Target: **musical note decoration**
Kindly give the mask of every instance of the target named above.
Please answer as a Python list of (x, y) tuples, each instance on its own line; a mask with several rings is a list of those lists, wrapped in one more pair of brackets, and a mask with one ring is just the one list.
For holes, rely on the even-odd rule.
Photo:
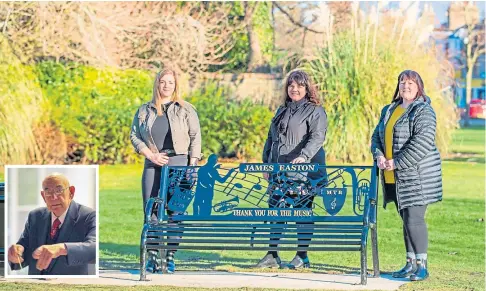
[[(318, 170), (312, 172), (313, 176), (302, 173), (291, 175), (291, 171), (276, 171), (277, 164), (269, 174), (270, 180), (263, 179), (262, 173), (266, 167), (261, 164), (246, 164), (231, 168), (223, 168), (218, 164), (216, 155), (210, 155), (207, 164), (197, 167), (169, 167), (168, 191), (169, 199), (167, 205), (168, 209), (187, 215), (200, 216), (209, 216), (213, 213), (219, 215), (231, 215), (233, 210), (251, 207), (260, 208), (313, 208), (313, 215), (336, 215), (342, 210), (349, 190), (353, 193), (352, 207), (357, 216), (362, 213), (366, 199), (372, 190), (371, 183), (369, 179), (371, 170), (368, 166), (366, 171), (361, 168), (332, 166), (324, 168), (324, 175), (320, 175)], [(191, 204), (193, 211), (188, 213)], [(313, 199), (317, 196), (323, 199)], [(243, 173), (241, 169), (247, 169)]]
[(324, 188), (323, 191), (323, 200), (325, 208), (328, 213), (333, 216), (337, 214), (342, 208), (344, 205), (346, 198), (347, 190), (348, 189), (344, 187), (342, 188)]
[(331, 209), (334, 210), (335, 209), (337, 204), (336, 201), (338, 199), (334, 198), (331, 203)]

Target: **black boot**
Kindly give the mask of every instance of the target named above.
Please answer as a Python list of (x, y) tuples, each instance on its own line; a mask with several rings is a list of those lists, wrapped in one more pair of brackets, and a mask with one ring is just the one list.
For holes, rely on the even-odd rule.
[(307, 256), (303, 257), (296, 255), (290, 263), (283, 266), (282, 268), (287, 269), (295, 269), (306, 268), (310, 268), (310, 262), (308, 257)]
[(176, 268), (175, 262), (174, 259), (174, 252), (172, 251), (168, 251), (167, 254), (166, 258), (167, 266), (167, 272), (168, 274), (172, 274), (175, 272)]
[(426, 279), (430, 276), (429, 275), (427, 268), (427, 260), (418, 260), (417, 258), (417, 268), (415, 272), (410, 276), (410, 280), (413, 281), (421, 281)]
[(407, 261), (405, 266), (401, 269), (397, 271), (392, 273), (392, 277), (395, 278), (408, 278), (416, 269), (417, 268), (415, 260), (411, 258), (407, 258)]
[(281, 261), (277, 254), (275, 255), (271, 253), (267, 253), (259, 262), (256, 266), (256, 268), (279, 268), (281, 263)]
[(159, 252), (156, 250), (149, 250), (148, 253), (148, 259), (146, 264), (146, 268), (147, 272), (152, 273), (156, 273), (161, 271), (161, 260), (159, 256)]

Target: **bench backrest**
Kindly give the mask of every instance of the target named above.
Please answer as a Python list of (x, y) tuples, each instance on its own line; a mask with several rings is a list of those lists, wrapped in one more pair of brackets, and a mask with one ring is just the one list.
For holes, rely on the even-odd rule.
[[(172, 219), (184, 221), (257, 221), (334, 222), (375, 222), (376, 216), (377, 184), (377, 166), (327, 166), (316, 164), (277, 164), (243, 163), (231, 168), (220, 168), (214, 155), (211, 155), (207, 164), (197, 167), (162, 167), (161, 188), (158, 199), (165, 201), (170, 200), (159, 205), (167, 205), (168, 209), (177, 213)], [(169, 220), (165, 211), (159, 211), (159, 222)], [(272, 176), (269, 181), (263, 178), (263, 172)], [(370, 208), (370, 203), (374, 203), (374, 207)]]

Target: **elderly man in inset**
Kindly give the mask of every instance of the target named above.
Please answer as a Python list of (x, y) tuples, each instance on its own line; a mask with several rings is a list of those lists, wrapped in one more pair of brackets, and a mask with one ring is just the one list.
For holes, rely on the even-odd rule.
[(96, 275), (88, 273), (88, 264), (96, 261), (96, 214), (95, 210), (77, 203), (73, 199), (75, 192), (75, 187), (69, 184), (68, 179), (63, 175), (58, 173), (47, 176), (43, 181), (41, 194), (47, 207), (38, 208), (30, 212), (23, 232), (17, 244), (10, 246), (8, 253), (8, 260), (13, 271), (29, 266), (28, 275)]

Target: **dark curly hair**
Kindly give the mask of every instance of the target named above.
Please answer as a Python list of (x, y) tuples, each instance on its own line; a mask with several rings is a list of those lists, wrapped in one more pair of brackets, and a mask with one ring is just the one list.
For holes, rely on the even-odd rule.
[(320, 101), (318, 96), (316, 87), (307, 73), (303, 71), (299, 70), (294, 70), (296, 71), (291, 72), (287, 79), (285, 83), (284, 94), (284, 103), (291, 100), (288, 94), (288, 88), (294, 81), (301, 86), (305, 86), (306, 92), (306, 98), (312, 103), (316, 105), (320, 105)]
[(397, 85), (395, 92), (392, 99), (392, 102), (399, 101), (401, 101), (402, 97), (401, 98), (399, 94), (399, 90), (400, 82), (402, 81), (411, 80), (417, 84), (418, 90), (417, 95), (415, 98), (415, 100), (420, 97), (422, 97), (425, 101), (426, 92), (425, 94), (424, 84), (422, 79), (420, 75), (416, 72), (412, 70), (405, 70), (398, 76)]

